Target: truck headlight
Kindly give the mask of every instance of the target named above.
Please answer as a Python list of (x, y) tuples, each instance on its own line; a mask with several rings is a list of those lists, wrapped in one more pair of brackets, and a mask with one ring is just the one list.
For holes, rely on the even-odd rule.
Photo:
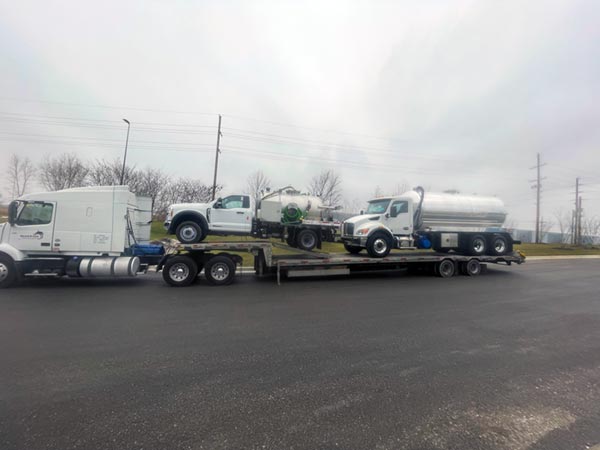
[(167, 219), (169, 222), (172, 218), (173, 214), (173, 210), (172, 208), (168, 208), (167, 215)]
[(365, 235), (369, 233), (369, 228), (362, 228), (364, 229), (360, 229), (355, 233), (360, 236)]

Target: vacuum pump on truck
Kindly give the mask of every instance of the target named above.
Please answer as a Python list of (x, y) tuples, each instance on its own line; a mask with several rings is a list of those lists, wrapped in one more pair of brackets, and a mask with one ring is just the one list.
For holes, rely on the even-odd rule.
[(308, 251), (321, 247), (321, 241), (333, 242), (340, 223), (330, 218), (330, 213), (335, 207), (324, 205), (319, 197), (303, 194), (292, 187), (288, 186), (263, 196), (257, 204), (248, 194), (235, 194), (206, 203), (189, 203), (170, 205), (164, 226), (169, 234), (174, 234), (182, 244), (191, 244), (203, 241), (207, 235), (248, 235), (261, 238), (276, 237), (285, 238), (288, 245)]
[(365, 248), (371, 257), (379, 258), (387, 256), (392, 249), (433, 249), (437, 252), (446, 253), (452, 251), (456, 253), (474, 256), (490, 255), (501, 256), (512, 253), (514, 241), (509, 233), (501, 229), (507, 214), (501, 200), (493, 197), (468, 196), (445, 193), (425, 193), (424, 188), (419, 187), (400, 196), (379, 198), (369, 201), (368, 207), (364, 214), (350, 218), (343, 222), (341, 229), (341, 238), (347, 251), (356, 254)]

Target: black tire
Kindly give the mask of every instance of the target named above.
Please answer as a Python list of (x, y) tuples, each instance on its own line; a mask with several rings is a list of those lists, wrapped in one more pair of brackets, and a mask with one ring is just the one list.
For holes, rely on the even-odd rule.
[(466, 252), (468, 255), (477, 256), (481, 256), (486, 254), (487, 248), (487, 242), (484, 236), (479, 234), (477, 234), (469, 237), (467, 245)]
[(171, 286), (178, 287), (188, 286), (194, 282), (198, 274), (198, 265), (193, 259), (188, 256), (181, 255), (170, 258), (167, 261), (164, 265), (162, 271), (163, 280)]
[(456, 272), (456, 265), (453, 260), (449, 259), (445, 259), (437, 263), (436, 262), (435, 272), (438, 277), (446, 278), (450, 278), (454, 276)]
[(286, 242), (288, 246), (295, 248), (297, 247), (297, 245), (294, 233), (288, 233), (288, 235), (286, 239)]
[(190, 221), (186, 221), (177, 226), (176, 232), (176, 236), (179, 241), (184, 244), (191, 244), (200, 242), (206, 237), (206, 233), (202, 226), (196, 222)]
[(318, 243), (318, 237), (316, 232), (309, 229), (305, 229), (300, 231), (297, 235), (296, 242), (298, 248), (302, 250), (308, 251), (312, 251), (316, 247)]
[(351, 254), (357, 254), (361, 252), (362, 251), (362, 247), (352, 245), (345, 243), (343, 244), (346, 251)]
[(380, 232), (375, 232), (372, 236), (368, 238), (366, 247), (369, 255), (374, 258), (382, 258), (388, 255), (392, 248), (392, 240), (387, 234)]
[(17, 270), (13, 260), (9, 256), (0, 255), (0, 289), (9, 287), (15, 284), (18, 278), (17, 275)]
[(235, 277), (236, 265), (232, 259), (226, 256), (218, 255), (209, 259), (204, 266), (204, 273), (208, 282), (213, 285), (227, 285), (232, 283)]
[(493, 236), (490, 241), (489, 254), (495, 256), (502, 256), (508, 253), (509, 249), (509, 245), (508, 240), (505, 236), (499, 235)]
[(464, 275), (474, 277), (472, 276), (477, 276), (481, 274), (482, 270), (482, 266), (477, 259), (469, 259), (471, 260), (461, 263), (461, 271)]

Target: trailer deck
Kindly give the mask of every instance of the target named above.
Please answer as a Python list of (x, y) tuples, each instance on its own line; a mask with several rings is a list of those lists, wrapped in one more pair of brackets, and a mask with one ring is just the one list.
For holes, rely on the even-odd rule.
[[(228, 284), (232, 281), (236, 266), (241, 264), (242, 257), (230, 253), (248, 252), (254, 255), (254, 272), (259, 276), (275, 274), (279, 285), (283, 274), (290, 278), (341, 275), (348, 275), (355, 272), (402, 269), (406, 268), (431, 269), (432, 273), (445, 278), (450, 277), (459, 272), (472, 276), (479, 275), (486, 264), (522, 264), (526, 257), (518, 251), (502, 256), (468, 256), (451, 253), (437, 253), (430, 251), (406, 251), (398, 250), (383, 258), (374, 258), (359, 254), (353, 255), (348, 253), (338, 254), (329, 254), (303, 251), (270, 241), (201, 243), (174, 246), (159, 265), (159, 269), (176, 255), (195, 261), (197, 273), (204, 267), (207, 278), (212, 284)], [(221, 274), (223, 279), (219, 280), (219, 271), (214, 271), (211, 262), (218, 256), (220, 260), (220, 270), (225, 270), (226, 275)], [(272, 250), (276, 247), (293, 253), (275, 255)], [(166, 282), (171, 283), (162, 270)], [(226, 263), (229, 258), (231, 263)]]

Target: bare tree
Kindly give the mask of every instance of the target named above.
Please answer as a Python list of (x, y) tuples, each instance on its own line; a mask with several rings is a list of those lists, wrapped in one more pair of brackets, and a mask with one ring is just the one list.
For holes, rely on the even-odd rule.
[(342, 201), (341, 182), (341, 177), (332, 170), (325, 170), (313, 177), (308, 187), (308, 190), (310, 194), (321, 198), (326, 205), (336, 206)]
[(261, 198), (262, 198), (265, 191), (270, 186), (271, 182), (270, 180), (261, 170), (257, 170), (249, 175), (247, 179), (246, 192), (256, 201)]
[(391, 195), (396, 196), (400, 195), (410, 190), (410, 185), (407, 181), (403, 180), (401, 183), (397, 183), (392, 190), (392, 191)]
[(546, 239), (547, 235), (554, 225), (555, 224), (551, 221), (546, 221), (542, 218), (540, 222), (540, 242), (542, 242)]
[(595, 216), (591, 217), (583, 217), (581, 226), (582, 228), (582, 240), (586, 243), (593, 244), (597, 240), (600, 233), (600, 219)]
[(8, 186), (7, 186), (10, 191), (12, 199), (22, 196), (26, 191), (31, 180), (35, 173), (35, 167), (29, 158), (20, 156), (13, 154), (10, 158), (6, 173), (7, 173)]
[(380, 198), (384, 196), (383, 190), (382, 190), (380, 186), (376, 186), (373, 197), (376, 198)]
[(157, 199), (161, 193), (168, 185), (168, 178), (166, 174), (159, 169), (146, 168), (146, 169), (139, 172), (139, 186), (136, 192), (136, 194), (148, 197), (152, 199), (152, 208), (153, 216), (155, 213), (155, 207)]
[[(106, 186), (120, 185), (122, 166), (122, 162), (118, 158), (111, 161), (103, 160), (97, 160), (90, 168), (88, 178), (93, 185)], [(142, 184), (140, 173), (134, 166), (126, 166), (124, 171), (123, 184), (128, 186), (132, 192), (139, 192)]]
[(79, 187), (85, 185), (87, 175), (89, 170), (86, 164), (80, 160), (76, 154), (64, 153), (53, 158), (48, 156), (39, 166), (39, 180), (46, 189), (51, 191), (64, 189), (74, 187)]
[(558, 209), (554, 214), (555, 219), (559, 230), (561, 245), (567, 242), (570, 229), (572, 225), (572, 214), (563, 210), (564, 209)]

